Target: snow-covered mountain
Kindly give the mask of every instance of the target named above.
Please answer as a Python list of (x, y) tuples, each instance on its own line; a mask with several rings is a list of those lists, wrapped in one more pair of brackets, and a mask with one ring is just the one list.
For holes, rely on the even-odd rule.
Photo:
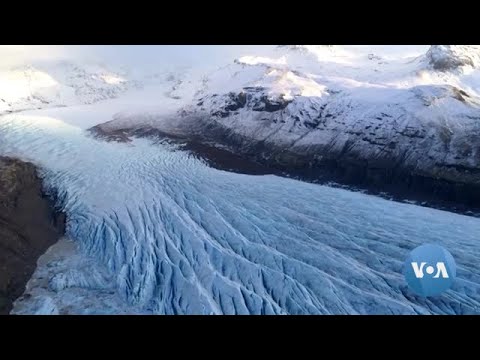
[[(480, 312), (480, 273), (478, 268), (480, 219), (413, 205), (394, 202), (365, 194), (273, 176), (253, 176), (216, 170), (194, 155), (171, 144), (131, 136), (137, 129), (152, 129), (220, 145), (248, 157), (284, 165), (315, 166), (330, 158), (341, 164), (368, 164), (369, 171), (395, 168), (458, 183), (478, 184), (478, 100), (480, 84), (474, 48), (448, 47), (287, 46), (226, 60), (223, 67), (207, 74), (194, 68), (160, 69), (150, 74), (84, 64), (49, 63), (48, 68), (35, 64), (33, 81), (11, 69), (2, 73), (14, 86), (2, 92), (8, 106), (0, 116), (0, 154), (31, 161), (41, 168), (45, 187), (67, 214), (67, 239), (45, 254), (24, 295), (15, 305), (13, 313), (283, 314), (475, 314)], [(402, 276), (402, 264), (411, 250), (427, 241), (442, 244), (454, 255), (458, 268), (454, 287), (436, 299), (421, 299), (410, 292)], [(91, 136), (91, 128), (106, 134), (121, 135), (130, 142), (104, 141)], [(459, 193), (475, 195), (460, 188)]]
[(10, 113), (18, 111), (51, 107), (61, 107), (82, 104), (90, 104), (107, 99), (115, 98), (131, 88), (139, 87), (138, 83), (125, 78), (124, 73), (110, 71), (99, 65), (81, 65), (66, 61), (59, 62), (44, 62), (11, 68), (0, 72), (0, 113)]
[(479, 46), (433, 46), (422, 54), (369, 52), (370, 48), (361, 49), (330, 46), (282, 46), (270, 57), (245, 56), (202, 79), (193, 98), (175, 114), (169, 114), (168, 119), (152, 114), (129, 116), (118, 116), (116, 120), (100, 127), (102, 133), (120, 129), (125, 132), (145, 127), (154, 127), (166, 132), (199, 138), (206, 142), (219, 144), (255, 160), (279, 167), (285, 170), (300, 168), (321, 177), (328, 172), (332, 173), (338, 180), (376, 186), (395, 183), (412, 191), (430, 192), (435, 196), (479, 207), (480, 197), (471, 194), (480, 194), (480, 106), (480, 72), (478, 68)]

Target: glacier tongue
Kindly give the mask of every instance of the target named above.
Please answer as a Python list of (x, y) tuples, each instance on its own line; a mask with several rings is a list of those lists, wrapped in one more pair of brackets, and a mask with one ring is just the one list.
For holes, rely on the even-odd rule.
[[(0, 153), (32, 161), (41, 166), (47, 188), (55, 193), (68, 215), (67, 235), (77, 243), (87, 257), (93, 257), (107, 272), (68, 270), (68, 259), (49, 280), (49, 295), (21, 301), (36, 301), (40, 312), (63, 313), (73, 288), (90, 289), (90, 293), (112, 290), (125, 301), (126, 311), (169, 314), (351, 314), (480, 313), (480, 271), (478, 267), (480, 219), (407, 204), (401, 204), (363, 194), (271, 176), (254, 176), (229, 173), (210, 168), (193, 156), (164, 144), (153, 144), (145, 139), (136, 139), (130, 144), (97, 141), (78, 128), (48, 117), (11, 115), (0, 118)], [(403, 262), (410, 250), (425, 242), (441, 243), (452, 253), (458, 264), (458, 277), (452, 289), (438, 298), (425, 300), (416, 297), (408, 290), (402, 275)], [(89, 313), (109, 313), (108, 302), (84, 301)]]

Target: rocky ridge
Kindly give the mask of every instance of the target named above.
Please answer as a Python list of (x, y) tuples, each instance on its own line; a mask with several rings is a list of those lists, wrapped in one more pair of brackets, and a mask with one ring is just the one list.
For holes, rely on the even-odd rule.
[(52, 203), (45, 195), (42, 190), (41, 180), (34, 165), (10, 158), (0, 157), (0, 262), (1, 266), (0, 277), (0, 314), (8, 314), (12, 306), (12, 302), (24, 292), (25, 286), (35, 269), (37, 260), (51, 245), (55, 243), (64, 232), (65, 215), (55, 210)]

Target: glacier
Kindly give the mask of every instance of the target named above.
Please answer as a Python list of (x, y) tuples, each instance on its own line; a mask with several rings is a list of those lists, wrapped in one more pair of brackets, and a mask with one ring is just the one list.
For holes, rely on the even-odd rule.
[[(47, 192), (55, 196), (68, 217), (66, 235), (79, 249), (77, 255), (66, 258), (49, 272), (48, 292), (22, 300), (24, 309), (33, 313), (65, 313), (88, 309), (88, 313), (111, 313), (114, 306), (124, 306), (122, 313), (183, 314), (480, 314), (480, 270), (478, 266), (480, 219), (409, 204), (399, 203), (360, 193), (269, 175), (256, 176), (232, 173), (211, 168), (202, 160), (170, 144), (135, 137), (131, 143), (104, 142), (93, 138), (82, 128), (43, 114), (12, 114), (0, 117), (0, 153), (30, 161), (39, 165)], [(439, 297), (426, 299), (415, 296), (408, 288), (402, 274), (403, 263), (409, 252), (419, 245), (434, 242), (446, 247), (455, 258), (458, 268), (454, 287)], [(72, 310), (65, 308), (76, 291), (86, 291)]]

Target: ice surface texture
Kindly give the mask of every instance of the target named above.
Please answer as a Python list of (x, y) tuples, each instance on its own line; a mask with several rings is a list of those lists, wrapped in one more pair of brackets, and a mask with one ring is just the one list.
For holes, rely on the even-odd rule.
[[(43, 167), (45, 183), (52, 192), (57, 192), (60, 203), (68, 214), (67, 235), (76, 241), (84, 251), (106, 267), (114, 280), (117, 294), (130, 305), (145, 312), (161, 314), (414, 314), (418, 313), (457, 314), (480, 312), (480, 271), (478, 264), (480, 253), (480, 219), (407, 204), (402, 204), (358, 193), (271, 176), (254, 176), (229, 173), (210, 168), (193, 156), (165, 145), (155, 145), (144, 139), (136, 139), (132, 144), (108, 143), (89, 138), (83, 130), (50, 118), (11, 115), (0, 118), (0, 153), (33, 161)], [(437, 299), (419, 299), (408, 290), (402, 274), (403, 261), (414, 247), (427, 242), (440, 243), (452, 253), (458, 265), (458, 276), (453, 288)], [(103, 279), (99, 274), (83, 272), (77, 284), (101, 288)], [(77, 272), (71, 271), (69, 277), (57, 276), (53, 281), (58, 299)], [(62, 312), (50, 299), (39, 302), (44, 312)], [(101, 307), (92, 312), (103, 312)], [(91, 307), (103, 305), (88, 303)]]
[(63, 237), (39, 258), (37, 269), (27, 284), (25, 293), (15, 301), (11, 314), (45, 314), (49, 315), (64, 314), (84, 314), (88, 315), (103, 314), (135, 314), (148, 313), (129, 305), (116, 294), (116, 285), (113, 279), (115, 274), (110, 274), (106, 268), (92, 257), (86, 255), (80, 251), (74, 242)]

